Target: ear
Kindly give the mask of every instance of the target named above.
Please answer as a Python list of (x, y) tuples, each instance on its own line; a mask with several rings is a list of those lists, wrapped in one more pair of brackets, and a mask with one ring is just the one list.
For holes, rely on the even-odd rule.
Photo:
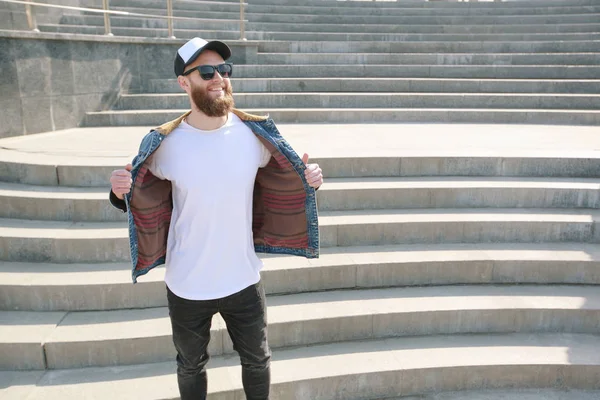
[(187, 78), (182, 75), (179, 75), (177, 79), (179, 85), (184, 91), (188, 92), (188, 91), (190, 88), (189, 82)]

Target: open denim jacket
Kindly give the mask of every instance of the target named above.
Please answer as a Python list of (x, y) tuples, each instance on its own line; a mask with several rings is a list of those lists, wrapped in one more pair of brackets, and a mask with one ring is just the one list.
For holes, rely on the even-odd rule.
[[(272, 119), (248, 114), (238, 110), (234, 111), (273, 155), (267, 166), (259, 169), (255, 182), (253, 200), (253, 237), (256, 252), (287, 254), (302, 256), (309, 258), (319, 258), (319, 239), (318, 218), (315, 189), (309, 186), (304, 177), (305, 166), (301, 159), (279, 133)], [(173, 206), (171, 182), (167, 180), (160, 180), (147, 169), (145, 162), (160, 145), (163, 139), (176, 128), (190, 112), (151, 131), (143, 138), (137, 155), (133, 161), (132, 177), (133, 183), (131, 190), (122, 201), (110, 192), (110, 203), (128, 214), (130, 247), (132, 266), (132, 279), (135, 284), (138, 277), (145, 274), (155, 267), (165, 263), (167, 247), (167, 239)]]

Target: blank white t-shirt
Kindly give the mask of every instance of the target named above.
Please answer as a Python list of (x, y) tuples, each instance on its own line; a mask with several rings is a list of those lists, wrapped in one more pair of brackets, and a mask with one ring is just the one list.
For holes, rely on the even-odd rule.
[(259, 281), (262, 263), (255, 253), (252, 232), (252, 208), (254, 184), (258, 168), (265, 166), (271, 157), (270, 153), (249, 128), (235, 115), (230, 113), (226, 124), (218, 129), (210, 131), (199, 130), (184, 122), (167, 136), (147, 163), (149, 170), (160, 179), (166, 179), (172, 182), (173, 212), (168, 235), (165, 282), (171, 291), (180, 297), (193, 300), (204, 300), (221, 298), (235, 293)]

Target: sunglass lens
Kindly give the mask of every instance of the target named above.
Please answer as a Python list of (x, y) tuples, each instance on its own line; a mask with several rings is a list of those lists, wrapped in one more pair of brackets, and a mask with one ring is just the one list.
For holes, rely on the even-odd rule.
[(218, 67), (218, 71), (221, 76), (224, 77), (231, 77), (232, 73), (232, 65), (230, 64), (220, 64)]
[(205, 65), (200, 67), (200, 72), (199, 70), (202, 79), (205, 80), (209, 80), (213, 78), (214, 76), (215, 70), (213, 66)]

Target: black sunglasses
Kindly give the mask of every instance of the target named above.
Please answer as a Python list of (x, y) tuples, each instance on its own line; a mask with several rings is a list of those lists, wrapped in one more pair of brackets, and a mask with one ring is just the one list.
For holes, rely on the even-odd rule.
[(228, 78), (232, 76), (233, 65), (230, 63), (224, 63), (215, 66), (209, 65), (201, 65), (193, 68), (183, 73), (184, 76), (189, 74), (196, 70), (198, 70), (202, 79), (205, 80), (209, 80), (213, 79), (216, 70), (223, 78)]

